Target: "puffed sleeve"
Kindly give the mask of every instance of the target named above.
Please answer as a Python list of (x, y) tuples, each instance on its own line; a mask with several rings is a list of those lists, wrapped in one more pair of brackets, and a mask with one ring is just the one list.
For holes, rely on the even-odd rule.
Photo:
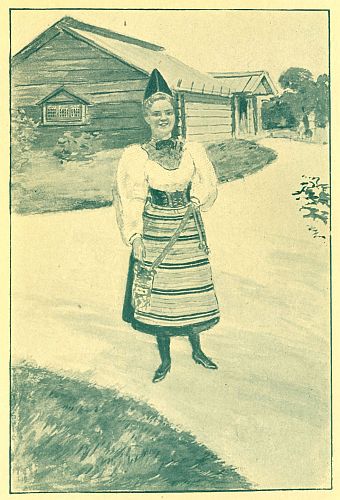
[(114, 197), (114, 203), (116, 210), (116, 215), (122, 238), (125, 244), (130, 245), (135, 235), (142, 234), (143, 226), (142, 216), (148, 190), (148, 186), (145, 173), (146, 153), (139, 145), (133, 145), (125, 149), (122, 155), (117, 168), (116, 178), (113, 191)]
[(203, 145), (198, 143), (190, 143), (189, 150), (194, 163), (194, 174), (192, 180), (191, 196), (198, 201), (202, 211), (207, 211), (214, 203), (217, 197), (217, 177), (213, 166), (208, 157)]

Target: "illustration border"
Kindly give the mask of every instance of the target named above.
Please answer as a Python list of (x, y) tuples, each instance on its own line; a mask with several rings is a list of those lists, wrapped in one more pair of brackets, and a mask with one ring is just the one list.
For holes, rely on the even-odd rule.
[[(329, 277), (330, 289), (329, 293), (330, 305), (329, 309), (330, 343), (330, 468), (330, 487), (324, 488), (274, 488), (240, 489), (169, 490), (124, 490), (94, 491), (88, 490), (66, 492), (68, 491), (12, 491), (12, 477), (11, 458), (12, 452), (11, 433), (12, 417), (11, 413), (12, 373), (12, 188), (12, 171), (10, 166), (9, 186), (9, 199), (10, 223), (9, 227), (10, 247), (10, 278), (9, 282), (10, 298), (9, 311), (10, 315), (9, 360), (9, 485), (9, 494), (17, 495), (74, 493), (79, 494), (93, 494), (114, 493), (118, 494), (145, 493), (151, 494), (184, 493), (216, 493), (243, 492), (241, 493), (288, 491), (333, 491), (333, 455), (334, 451), (333, 444), (333, 333), (332, 314), (333, 310), (332, 297), (333, 287), (332, 264), (332, 155), (331, 132), (332, 128), (331, 95), (332, 91), (331, 78), (331, 9), (299, 8), (294, 9), (284, 8), (271, 9), (267, 8), (153, 8), (120, 8), (116, 7), (110, 8), (84, 8), (71, 7), (67, 8), (58, 7), (44, 8), (19, 7), (8, 9), (9, 13), (9, 97), (10, 139), (12, 138), (12, 124), (11, 120), (12, 98), (12, 69), (11, 65), (12, 53), (12, 11), (219, 11), (223, 12), (236, 11), (296, 12), (327, 12), (328, 24), (328, 60), (329, 94), (328, 102), (329, 106), (329, 121), (328, 144), (330, 198), (329, 238), (330, 242), (329, 255), (330, 270)], [(12, 142), (10, 141), (10, 165), (12, 161)]]

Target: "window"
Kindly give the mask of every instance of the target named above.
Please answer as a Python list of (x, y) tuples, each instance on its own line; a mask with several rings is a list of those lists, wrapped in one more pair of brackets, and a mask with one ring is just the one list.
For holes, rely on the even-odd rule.
[(81, 109), (79, 105), (75, 105), (77, 106), (71, 106), (70, 109), (70, 117), (73, 118), (81, 118)]
[(69, 110), (68, 106), (59, 106), (59, 118), (61, 119), (70, 117), (69, 116)]
[(62, 122), (66, 122), (70, 123), (83, 121), (83, 110), (81, 104), (75, 104), (54, 104), (53, 105), (49, 104), (45, 104), (45, 122), (55, 123)]
[(42, 116), (42, 121), (43, 125), (79, 125), (89, 123), (88, 107), (91, 104), (84, 99), (75, 95), (67, 90), (62, 86), (55, 90), (43, 99), (36, 103), (37, 105), (41, 106)]
[(46, 116), (47, 120), (51, 120), (55, 119), (55, 118), (57, 114), (57, 110), (56, 106), (47, 106), (47, 111)]

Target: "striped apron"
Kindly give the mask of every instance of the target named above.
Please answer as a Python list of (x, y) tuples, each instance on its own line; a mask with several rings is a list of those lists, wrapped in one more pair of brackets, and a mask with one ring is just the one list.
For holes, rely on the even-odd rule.
[[(219, 309), (213, 283), (210, 265), (207, 254), (200, 246), (200, 235), (197, 221), (192, 214), (186, 226), (174, 245), (158, 268), (154, 279), (151, 296), (151, 306), (148, 312), (134, 311), (131, 302), (134, 259), (131, 255), (123, 312), (123, 319), (131, 324), (136, 330), (155, 335), (187, 335), (191, 333), (197, 333), (210, 328), (219, 321)], [(190, 184), (185, 191), (165, 192), (149, 188), (148, 200), (145, 206), (143, 216), (143, 237), (146, 251), (145, 266), (149, 266), (154, 262), (178, 227), (187, 210), (190, 199)]]

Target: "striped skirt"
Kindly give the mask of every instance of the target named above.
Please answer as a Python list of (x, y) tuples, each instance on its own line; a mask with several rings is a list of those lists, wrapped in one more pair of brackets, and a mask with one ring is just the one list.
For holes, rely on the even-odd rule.
[[(149, 312), (143, 312), (133, 309), (132, 302), (133, 268), (134, 260), (131, 255), (123, 311), (123, 319), (131, 324), (136, 330), (155, 335), (187, 335), (191, 333), (198, 333), (210, 328), (219, 321), (219, 309), (213, 283), (210, 265), (207, 254), (199, 248), (200, 240), (194, 217), (192, 215), (177, 241), (158, 268), (154, 278), (151, 296), (151, 306)], [(146, 250), (145, 266), (149, 266), (154, 262), (178, 227), (188, 207), (177, 208), (159, 207), (147, 203), (143, 215), (143, 238)]]

